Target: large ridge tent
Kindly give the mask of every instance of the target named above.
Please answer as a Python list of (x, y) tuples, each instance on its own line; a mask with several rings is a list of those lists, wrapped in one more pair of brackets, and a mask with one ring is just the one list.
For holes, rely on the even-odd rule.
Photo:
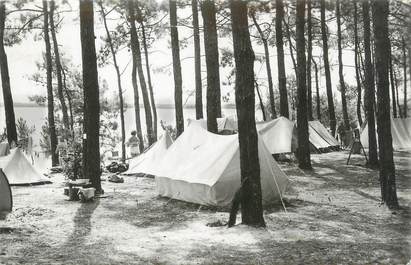
[(269, 151), (272, 154), (291, 153), (296, 151), (297, 145), (297, 139), (295, 127), (295, 123), (284, 117), (280, 117), (274, 120), (266, 122), (260, 122), (256, 123), (256, 128)]
[[(238, 124), (236, 118), (233, 116), (228, 116), (230, 117), (217, 118), (217, 123), (218, 131), (222, 131), (226, 130), (231, 131), (237, 131), (238, 129)], [(207, 129), (207, 120), (205, 119), (193, 120), (195, 119), (187, 119), (187, 125), (189, 126), (195, 124), (205, 129)]]
[(328, 151), (333, 149), (337, 149), (339, 148), (339, 144), (337, 140), (329, 133), (322, 123), (317, 120), (315, 121), (309, 121), (309, 140), (313, 147), (321, 152)]
[[(391, 121), (392, 144), (394, 150), (411, 150), (411, 118), (404, 119), (400, 118), (392, 118)], [(368, 133), (368, 125), (367, 123), (361, 133), (360, 139), (362, 144), (365, 148), (369, 148)], [(377, 143), (378, 145), (378, 140)]]
[(0, 157), (0, 167), (4, 172), (8, 178), (10, 185), (18, 185), (41, 184), (50, 183), (49, 179), (37, 172), (37, 171), (31, 164), (26, 157), (19, 148), (14, 148), (16, 149), (11, 150), (10, 154), (6, 156)]
[(3, 171), (0, 168), (0, 219), (2, 219), (2, 216), (6, 213), (11, 212), (13, 203), (12, 200), (12, 195), (9, 183), (7, 178)]
[[(219, 135), (211, 133), (200, 126), (191, 125), (184, 132), (168, 149), (165, 156), (158, 165), (154, 174), (159, 195), (176, 199), (205, 205), (220, 206), (226, 206), (230, 204), (241, 183), (240, 161), (238, 135)], [(274, 160), (260, 137), (258, 143), (262, 193), (263, 203), (266, 204), (280, 199), (282, 194), (285, 190), (288, 183), (288, 178), (282, 171)]]
[(165, 132), (161, 137), (161, 138), (142, 154), (130, 160), (129, 165), (129, 169), (122, 174), (126, 175), (130, 175), (145, 174), (152, 175), (153, 171), (158, 165), (159, 160), (165, 155), (165, 153), (173, 141), (169, 133)]

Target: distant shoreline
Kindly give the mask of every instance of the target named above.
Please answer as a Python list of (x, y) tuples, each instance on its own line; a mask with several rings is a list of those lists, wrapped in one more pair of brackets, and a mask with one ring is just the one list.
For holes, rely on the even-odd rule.
[[(29, 107), (33, 108), (42, 107), (46, 108), (48, 106), (42, 106), (35, 103), (29, 103), (15, 102), (14, 105), (14, 107)], [(174, 105), (172, 104), (157, 104), (156, 107), (158, 109), (174, 109)], [(224, 109), (234, 109), (236, 108), (234, 104), (223, 104), (222, 107)], [(182, 107), (185, 109), (195, 109), (195, 105), (186, 105)], [(133, 108), (133, 104), (127, 104), (128, 109), (129, 108)], [(0, 107), (4, 107), (4, 103), (0, 103)], [(140, 104), (140, 108), (144, 108), (144, 105)]]

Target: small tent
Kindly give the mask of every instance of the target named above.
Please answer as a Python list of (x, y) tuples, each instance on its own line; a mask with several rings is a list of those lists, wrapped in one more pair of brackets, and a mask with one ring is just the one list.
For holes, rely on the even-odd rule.
[[(401, 150), (411, 150), (411, 118), (404, 119), (400, 118), (392, 118), (391, 121), (391, 125), (392, 143), (393, 149), (398, 151)], [(369, 148), (368, 133), (368, 125), (367, 123), (361, 133), (360, 139), (362, 144), (365, 148)], [(378, 138), (377, 143), (378, 145)]]
[(6, 156), (0, 157), (0, 167), (4, 172), (8, 178), (10, 185), (18, 185), (41, 184), (50, 183), (49, 179), (37, 172), (37, 171), (28, 160), (19, 148), (16, 148), (11, 150), (10, 154)]
[(10, 187), (8, 180), (6, 176), (2, 170), (0, 170), (0, 220), (4, 214), (6, 214), (12, 210), (12, 203), (13, 205), (12, 199), (12, 195)]
[(315, 121), (309, 121), (309, 140), (313, 147), (319, 151), (322, 152), (333, 150), (338, 150), (339, 148), (339, 144), (337, 140), (329, 133), (322, 123), (317, 120)]
[[(169, 148), (164, 157), (158, 165), (154, 174), (159, 195), (176, 199), (205, 205), (222, 206), (226, 206), (230, 204), (241, 183), (240, 160), (238, 135), (219, 135), (211, 133), (199, 126), (189, 126)], [(280, 199), (281, 195), (285, 190), (288, 183), (287, 176), (284, 174), (270, 154), (262, 140), (259, 138), (258, 146), (263, 203), (266, 204)]]
[(295, 123), (284, 117), (279, 117), (279, 118), (266, 122), (257, 122), (256, 125), (257, 130), (268, 149), (271, 154), (291, 153), (296, 151), (297, 145), (297, 139), (296, 132)]
[(142, 154), (130, 160), (129, 165), (129, 169), (122, 174), (126, 175), (130, 175), (145, 174), (152, 175), (153, 169), (158, 166), (158, 162), (165, 154), (165, 153), (173, 141), (169, 133), (165, 132), (161, 137), (161, 138)]
[[(228, 116), (230, 117), (217, 118), (217, 123), (218, 131), (237, 131), (238, 129), (238, 124), (236, 118), (233, 116)], [(187, 121), (187, 125), (189, 126), (195, 124), (205, 129), (207, 129), (207, 120), (205, 119), (193, 120), (195, 119), (188, 119)]]

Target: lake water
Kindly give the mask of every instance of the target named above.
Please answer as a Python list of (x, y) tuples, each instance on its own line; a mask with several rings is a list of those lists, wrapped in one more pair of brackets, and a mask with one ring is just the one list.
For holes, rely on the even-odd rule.
[[(36, 127), (33, 136), (34, 145), (38, 145), (40, 134), (41, 128), (44, 124), (47, 119), (47, 107), (15, 107), (15, 112), (16, 120), (22, 118), (27, 121), (27, 125)], [(158, 134), (161, 135), (162, 131), (160, 124), (161, 120), (175, 127), (175, 112), (173, 108), (157, 108), (158, 120)], [(132, 130), (135, 130), (135, 121), (134, 108), (128, 108), (125, 113), (125, 125), (126, 135), (128, 136)], [(185, 108), (184, 111), (184, 115), (185, 123), (187, 123), (187, 119), (195, 119), (195, 109), (191, 108)], [(6, 127), (5, 120), (4, 107), (0, 107), (0, 130)], [(236, 114), (236, 110), (231, 108), (222, 108), (223, 116), (230, 116)], [(144, 109), (142, 108), (140, 109), (141, 117), (141, 123), (144, 134), (146, 130), (145, 121)], [(117, 122), (120, 124), (120, 121)]]

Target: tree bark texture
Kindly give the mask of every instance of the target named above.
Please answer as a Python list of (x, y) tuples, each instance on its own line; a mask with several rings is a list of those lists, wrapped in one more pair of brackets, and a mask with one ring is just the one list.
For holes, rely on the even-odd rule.
[(331, 78), (330, 68), (328, 54), (328, 40), (326, 23), (325, 16), (325, 0), (321, 0), (321, 4), (320, 8), (321, 12), (321, 30), (323, 46), (324, 67), (326, 79), (326, 87), (328, 107), (329, 116), (331, 131), (332, 135), (335, 135), (336, 127), (336, 121), (334, 104), (333, 97)]
[(235, 63), (236, 67), (235, 96), (238, 121), (238, 132), (240, 152), (240, 160), (242, 191), (241, 206), (242, 220), (243, 224), (260, 227), (265, 227), (263, 215), (261, 186), (260, 175), (260, 170), (258, 154), (258, 137), (255, 122), (255, 114), (254, 71), (253, 69), (255, 56), (251, 44), (248, 27), (247, 4), (245, 1), (237, 0), (231, 0), (230, 4), (234, 52)]
[(387, 0), (372, 1), (373, 22), (375, 43), (375, 59), (377, 74), (377, 125), (379, 150), (380, 172), (380, 180), (382, 200), (389, 208), (399, 208), (396, 190), (395, 169), (393, 154), (391, 127), (390, 107), (389, 86), (389, 82), (388, 78), (389, 72), (389, 58), (387, 55), (390, 51), (388, 32), (388, 24), (389, 4)]
[(364, 36), (364, 44), (365, 66), (365, 96), (364, 94), (365, 102), (365, 112), (367, 120), (368, 126), (369, 153), (369, 166), (374, 167), (378, 166), (378, 161), (377, 142), (376, 137), (374, 109), (375, 95), (374, 71), (371, 57), (370, 26), (369, 2), (366, 0), (362, 2), (364, 30), (363, 34)]
[(303, 169), (311, 169), (309, 134), (308, 132), (307, 99), (306, 60), (305, 53), (305, 40), (304, 36), (305, 30), (305, 0), (297, 0), (296, 21), (296, 35), (297, 57), (297, 69), (298, 73), (297, 78), (297, 125), (298, 147), (298, 157), (299, 167)]
[(125, 139), (125, 131), (124, 110), (123, 93), (121, 81), (121, 75), (117, 60), (116, 52), (114, 48), (113, 43), (110, 32), (108, 28), (107, 22), (106, 15), (102, 1), (99, 2), (101, 14), (104, 24), (105, 32), (106, 30), (107, 41), (109, 45), (113, 60), (113, 64), (116, 72), (118, 92), (119, 94), (120, 115), (121, 133), (121, 159), (124, 164), (126, 158)]
[(7, 139), (9, 143), (15, 142), (16, 144), (18, 139), (15, 121), (15, 116), (14, 111), (13, 100), (11, 90), (9, 72), (7, 56), (4, 46), (4, 37), (6, 14), (6, 10), (5, 1), (1, 1), (0, 4), (0, 68), (2, 84), (3, 95), (3, 99), (5, 112)]
[(55, 3), (54, 1), (50, 1), (50, 14), (49, 18), (50, 22), (50, 30), (52, 38), (53, 43), (54, 57), (56, 69), (57, 83), (57, 93), (60, 103), (62, 112), (63, 120), (63, 124), (66, 131), (65, 134), (71, 131), (67, 105), (66, 104), (64, 96), (63, 87), (62, 68), (58, 44), (55, 27), (54, 19)]
[(139, 100), (139, 95), (137, 79), (137, 59), (136, 48), (137, 50), (136, 41), (137, 37), (138, 39), (135, 21), (135, 15), (134, 0), (128, 0), (128, 12), (130, 27), (130, 43), (132, 54), (132, 83), (134, 94), (134, 101), (135, 119), (137, 136), (139, 140), (139, 149), (141, 154), (144, 150), (144, 140), (142, 132), (141, 123), (140, 105)]
[(275, 19), (276, 41), (277, 57), (278, 79), (278, 83), (280, 98), (280, 116), (285, 116), (283, 117), (289, 118), (289, 113), (288, 98), (286, 84), (285, 64), (284, 59), (284, 50), (283, 33), (283, 29), (282, 24), (284, 17), (284, 7), (283, 0), (276, 0), (276, 15)]
[(201, 67), (201, 60), (200, 37), (199, 29), (198, 8), (198, 0), (192, 0), (193, 27), (194, 49), (195, 72), (195, 99), (196, 115), (196, 119), (200, 119), (204, 118), (203, 113), (202, 90)]
[(217, 122), (217, 118), (221, 117), (221, 96), (220, 87), (219, 64), (218, 39), (216, 25), (216, 12), (213, 0), (205, 0), (202, 4), (202, 13), (204, 29), (204, 40), (207, 74), (207, 103), (206, 107), (207, 113), (207, 130), (214, 133), (218, 133)]
[(81, 38), (82, 60), (82, 69), (84, 96), (84, 128), (85, 138), (83, 144), (83, 167), (84, 175), (90, 179), (94, 188), (99, 192), (101, 191), (101, 174), (100, 161), (99, 128), (100, 127), (99, 120), (100, 105), (99, 102), (99, 89), (98, 80), (97, 61), (95, 45), (94, 23), (93, 0), (80, 0), (80, 30)]
[(51, 47), (49, 35), (49, 20), (48, 5), (47, 1), (43, 1), (43, 6), (44, 20), (43, 31), (46, 50), (45, 52), (46, 64), (46, 85), (47, 89), (48, 123), (51, 150), (52, 166), (57, 166), (59, 163), (59, 157), (56, 151), (57, 147), (57, 137), (55, 125), (54, 110), (54, 99), (52, 83), (52, 68)]
[(173, 71), (175, 88), (174, 93), (175, 109), (176, 121), (177, 137), (184, 131), (184, 117), (183, 113), (182, 90), (182, 80), (181, 67), (179, 45), (179, 41), (177, 23), (177, 13), (176, 0), (169, 0), (170, 16), (171, 45), (172, 47)]

